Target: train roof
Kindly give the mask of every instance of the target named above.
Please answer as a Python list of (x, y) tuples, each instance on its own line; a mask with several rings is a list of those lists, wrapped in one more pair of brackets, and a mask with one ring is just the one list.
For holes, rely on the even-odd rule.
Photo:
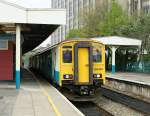
[(55, 47), (64, 43), (78, 41), (84, 41), (95, 42), (100, 43), (104, 45), (102, 42), (95, 40), (93, 40), (89, 38), (81, 38), (83, 39), (79, 38), (70, 38), (72, 39), (67, 39), (60, 42), (56, 44), (46, 47), (47, 48), (38, 49), (36, 54), (34, 55), (38, 55), (43, 53), (51, 49), (51, 48), (55, 48)]
[(103, 44), (101, 41), (90, 39), (92, 38), (70, 38), (72, 39), (67, 39), (60, 42), (59, 44), (60, 44), (73, 41), (90, 41), (97, 42)]

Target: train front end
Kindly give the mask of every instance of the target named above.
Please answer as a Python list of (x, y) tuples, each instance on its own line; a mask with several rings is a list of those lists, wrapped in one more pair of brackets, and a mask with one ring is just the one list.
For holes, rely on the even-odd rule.
[(80, 94), (81, 95), (94, 95), (96, 89), (98, 88), (105, 83), (105, 45), (99, 42), (90, 40), (86, 41), (82, 40), (78, 41), (77, 40), (75, 41), (70, 41), (62, 42), (60, 45), (60, 69), (61, 85), (62, 87), (66, 87), (70, 89), (72, 91), (74, 91)]

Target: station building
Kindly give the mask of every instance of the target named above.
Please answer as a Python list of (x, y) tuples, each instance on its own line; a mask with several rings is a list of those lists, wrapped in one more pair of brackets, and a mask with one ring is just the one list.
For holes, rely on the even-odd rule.
[(0, 81), (10, 80), (9, 81), (15, 80), (17, 89), (20, 88), (21, 68), (22, 63), (23, 65), (22, 59), (22, 55), (33, 49), (50, 36), (52, 32), (53, 32), (61, 25), (65, 25), (66, 23), (66, 13), (65, 9), (59, 9), (39, 8), (25, 8), (21, 6), (1, 0), (0, 3), (0, 67)]

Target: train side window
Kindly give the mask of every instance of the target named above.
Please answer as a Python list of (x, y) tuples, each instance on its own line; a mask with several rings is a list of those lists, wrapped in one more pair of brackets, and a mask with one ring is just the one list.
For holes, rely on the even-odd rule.
[(98, 63), (102, 61), (102, 59), (101, 48), (99, 47), (94, 47), (93, 50), (93, 62)]
[(63, 63), (72, 63), (72, 50), (68, 49), (64, 49), (63, 52)]

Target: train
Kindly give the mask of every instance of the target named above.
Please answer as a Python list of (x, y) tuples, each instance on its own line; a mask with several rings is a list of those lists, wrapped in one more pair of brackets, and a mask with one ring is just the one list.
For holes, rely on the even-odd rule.
[(92, 95), (96, 92), (94, 91), (106, 82), (105, 73), (105, 45), (102, 43), (98, 41), (89, 39), (69, 39), (61, 42), (55, 45), (51, 46), (40, 52), (36, 54), (30, 58), (30, 68), (36, 70), (41, 73), (42, 73), (43, 77), (44, 77), (49, 80), (54, 84), (62, 88), (67, 88), (81, 95)]

